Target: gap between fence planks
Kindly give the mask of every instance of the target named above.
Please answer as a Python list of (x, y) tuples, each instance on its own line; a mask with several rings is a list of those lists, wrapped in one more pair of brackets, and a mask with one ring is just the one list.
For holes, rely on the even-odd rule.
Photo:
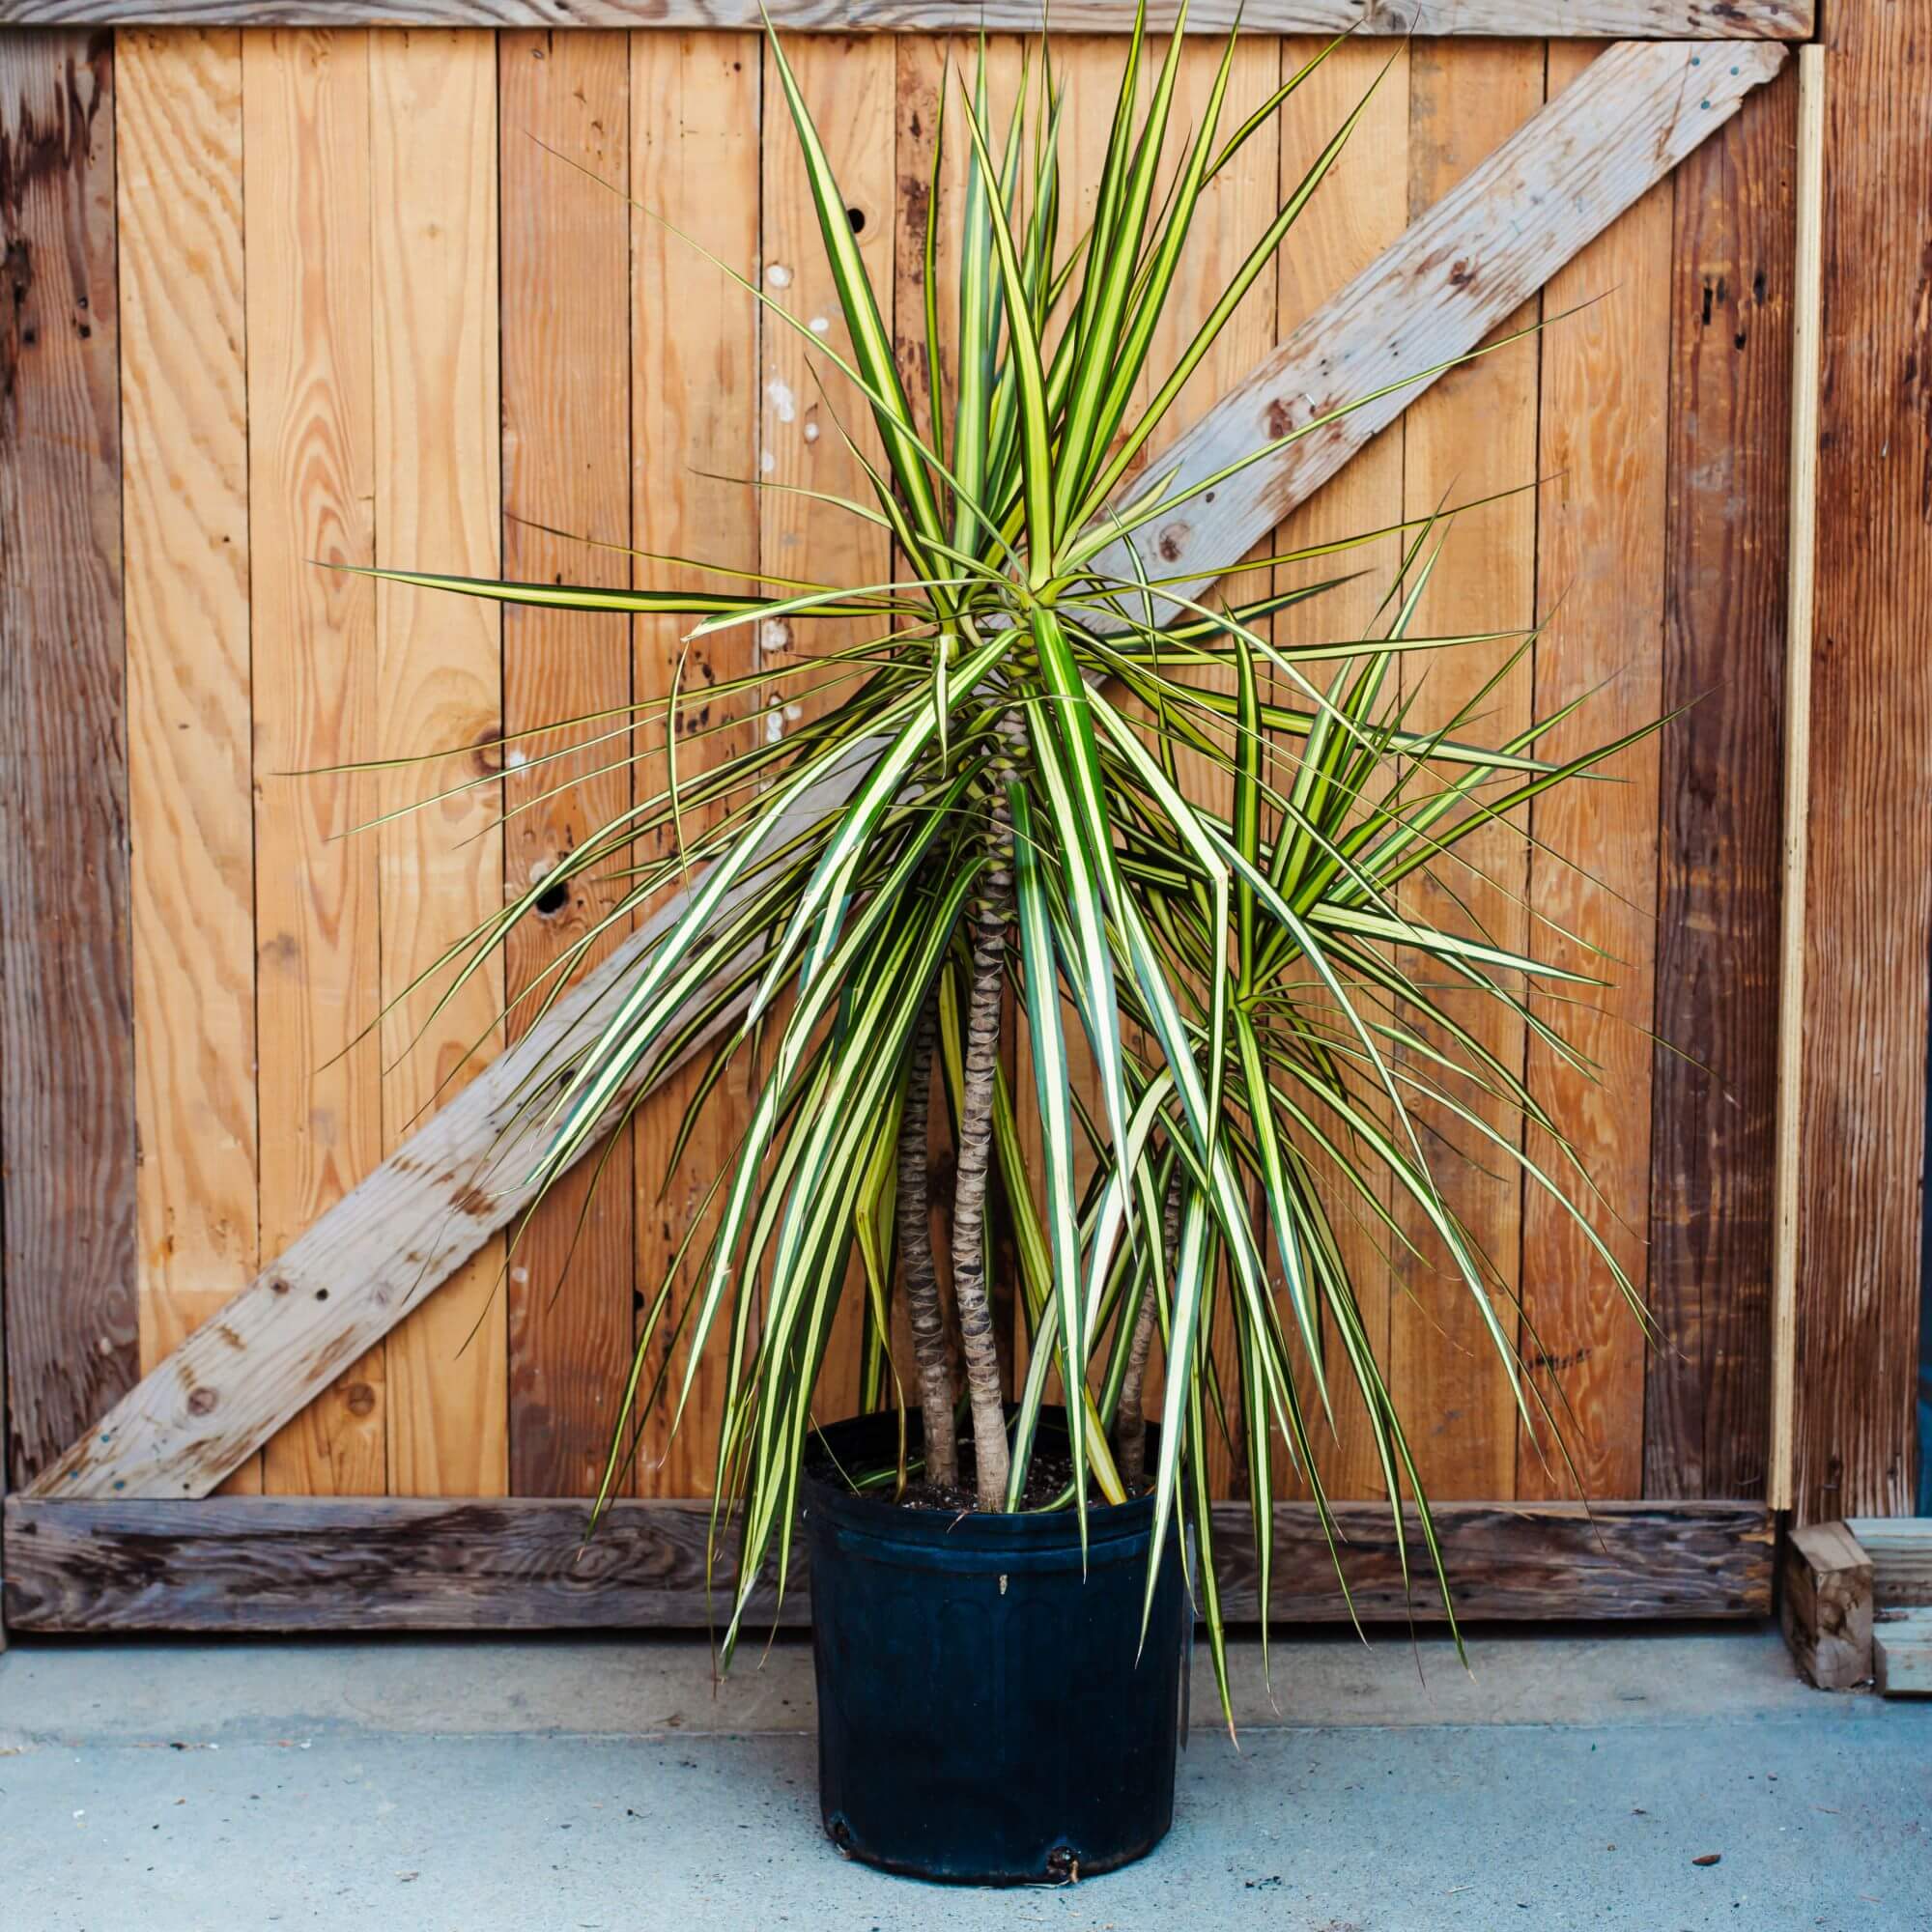
[[(1152, 532), (1164, 565), (1205, 571), (1209, 559), (1238, 555), (1337, 469), (1430, 381), (1431, 367), (1468, 349), (1720, 124), (1786, 57), (1778, 44), (1733, 45), (1719, 62), (1694, 45), (1632, 43), (1612, 49), (1421, 219), (1204, 418), (1172, 453), (1183, 478), (1212, 473), (1258, 442), (1374, 386), (1405, 379), (1404, 389), (1247, 469)], [(648, 945), (681, 910), (675, 899), (406, 1146), (309, 1228), (267, 1271), (90, 1429), (28, 1492), (41, 1497), (203, 1496), (359, 1350), (366, 1350), (528, 1202), (523, 1180), (542, 1133), (541, 1121), (527, 1120), (491, 1153), (513, 1115), (519, 1087), (537, 1067), (555, 1069), (561, 1041), (582, 1038)], [(828, 809), (829, 792), (800, 808), (808, 816)]]
[[(519, 29), (642, 28), (690, 30), (760, 27), (765, 12), (782, 32), (1033, 32), (1042, 24), (1040, 0), (0, 0), (0, 25), (385, 26)], [(1253, 34), (1329, 34), (1352, 31), (1378, 36), (1623, 39), (1805, 40), (1814, 31), (1815, 0), (1197, 0), (1187, 22), (1192, 33), (1225, 33), (1236, 22)], [(1132, 26), (1134, 0), (1071, 0), (1055, 11), (1051, 24), (1064, 34), (1120, 33)], [(1157, 28), (1174, 11), (1155, 9)]]
[[(587, 1504), (565, 1499), (223, 1498), (195, 1501), (45, 1502), (14, 1497), (6, 1505), (7, 1619), (32, 1633), (179, 1631), (240, 1634), (453, 1630), (705, 1628), (728, 1600), (735, 1578), (733, 1550), (721, 1548), (713, 1592), (706, 1592), (707, 1504), (620, 1499), (586, 1543)], [(1752, 1617), (1770, 1611), (1774, 1530), (1762, 1503), (1715, 1501), (1675, 1505), (1440, 1503), (1433, 1510), (1460, 1619)], [(1386, 1505), (1344, 1502), (1333, 1509), (1353, 1612), (1365, 1622), (1440, 1621), (1442, 1612), (1412, 1508), (1406, 1513), (1408, 1575)], [(1350, 1615), (1314, 1504), (1277, 1503), (1273, 1513), (1275, 1558), (1269, 1622), (1339, 1622)], [(1216, 1564), (1226, 1618), (1246, 1624), (1262, 1617), (1247, 1502), (1214, 1504)], [(801, 1565), (780, 1607), (769, 1581), (753, 1595), (753, 1629), (807, 1624), (810, 1606)]]

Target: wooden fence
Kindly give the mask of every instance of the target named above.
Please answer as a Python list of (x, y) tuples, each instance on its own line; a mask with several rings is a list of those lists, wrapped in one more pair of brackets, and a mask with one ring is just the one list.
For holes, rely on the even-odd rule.
[[(458, 1063), (599, 909), (579, 884), (449, 1005), (412, 983), (456, 932), (532, 882), (630, 793), (631, 776), (593, 728), (519, 742), (497, 805), (496, 737), (664, 695), (675, 625), (459, 605), (319, 566), (377, 563), (625, 583), (624, 545), (833, 577), (887, 572), (878, 535), (774, 484), (852, 491), (856, 472), (808, 353), (628, 193), (838, 339), (813, 218), (760, 39), (729, 9), (575, 5), (565, 32), (545, 0), (329, 10), (450, 24), (318, 28), (310, 5), (0, 0), (0, 20), (124, 23), (0, 31), (0, 179), (11, 286), (1, 427), (4, 1092), (9, 1621), (45, 1628), (327, 1622), (362, 1605), (397, 1622), (584, 1622), (694, 1614), (688, 1519), (660, 1504), (708, 1487), (711, 1418), (647, 1438), (601, 1594), (570, 1572), (571, 1498), (594, 1488), (639, 1311), (729, 1135), (704, 1128), (668, 1199), (656, 1183), (683, 1093), (651, 1103), (580, 1227), (581, 1174), (506, 1247), (494, 1233), (447, 1281), (424, 1260), (381, 1325), (266, 1354), (233, 1298), (355, 1296), (384, 1225), (277, 1273), (281, 1257), (462, 1087)], [(1483, 704), (1499, 728), (1593, 690), (1577, 743), (1688, 704), (1669, 731), (1618, 760), (1618, 783), (1542, 801), (1472, 912), (1496, 931), (1579, 931), (1625, 962), (1603, 1008), (1563, 1021), (1606, 1075), (1592, 1088), (1492, 1017), (1491, 1040), (1564, 1117), (1627, 1227), (1615, 1243), (1659, 1318), (1651, 1350), (1571, 1232), (1503, 1177), (1461, 1170), (1457, 1202), (1520, 1295), (1605, 1544), (1580, 1537), (1568, 1478), (1523, 1432), (1469, 1313), (1426, 1273), (1369, 1266), (1368, 1309), (1440, 1496), (1498, 1613), (1748, 1609), (1766, 1605), (1796, 85), (1761, 38), (1808, 33), (1806, 6), (1493, 0), (1441, 10), (1479, 32), (1725, 35), (1688, 48), (1672, 117), (1711, 115), (1608, 229), (1529, 282), (1503, 326), (1567, 319), (1434, 384), (1286, 520), (1290, 542), (1367, 527), (1543, 480), (1460, 519), (1430, 598), (1440, 629), (1549, 622)], [(1221, 274), (1393, 52), (1350, 150), (1199, 382), (1199, 417), (1601, 57), (1592, 42), (1534, 37), (1350, 43), (1217, 185), (1190, 272)], [(923, 201), (949, 43), (941, 34), (815, 34), (794, 46), (876, 282), (917, 331)], [(188, 1363), (249, 1346), (248, 1378), (321, 1389), (287, 1424), (220, 1462), (228, 1494), (83, 1474), (89, 1429), (208, 1321)], [(1864, 1452), (1897, 1437), (1889, 1365), (1854, 1424), (1800, 1408), (1805, 1506), (1896, 1508), (1902, 1490)], [(1229, 112), (1243, 114), (1324, 32), (1361, 8), (1250, 6)], [(1090, 195), (1118, 41), (1059, 37), (1074, 180)], [(1885, 1018), (1883, 1053), (1923, 1100), (1923, 944), (1909, 1026)], [(725, 634), (685, 679), (737, 676), (786, 641)], [(1451, 295), (1512, 270), (1495, 237), (1436, 268)], [(1363, 1440), (1346, 1422), (1327, 1473), (1339, 1495), (1376, 1493)], [(1834, 1302), (1812, 1297), (1805, 1370), (1843, 1376)], [(229, 1386), (197, 1368), (168, 1398), (218, 1432)], [(1313, 642), (1373, 608), (1372, 583), (1283, 629)], [(963, 24), (942, 10), (844, 5), (839, 25)], [(1923, 878), (1864, 916), (1924, 937)], [(467, 746), (442, 764), (301, 778), (298, 771)], [(1531, 219), (1560, 229), (1569, 168), (1524, 187)], [(1428, 686), (1445, 711), (1499, 667), (1474, 658)], [(1835, 926), (1814, 941), (1830, 980), (1867, 941)], [(1886, 1254), (1859, 1319), (1891, 1322), (1895, 1258)], [(1819, 609), (1875, 594), (1827, 555)], [(1202, 98), (1219, 49), (1204, 39), (1183, 59), (1182, 94)], [(1304, 1614), (1334, 1613), (1319, 1575), (1290, 1588)], [(1023, 43), (998, 35), (991, 63), (1010, 89)], [(1816, 1108), (1811, 1161), (1843, 1159)], [(1061, 23), (1113, 27), (1115, 10), (1079, 6)], [(1859, 708), (1828, 676), (1820, 716)], [(1826, 993), (1820, 1037), (1849, 1023)]]

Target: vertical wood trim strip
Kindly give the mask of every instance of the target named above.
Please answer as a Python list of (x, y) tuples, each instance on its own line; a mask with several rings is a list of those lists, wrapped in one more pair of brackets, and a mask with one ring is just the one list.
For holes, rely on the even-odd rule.
[[(500, 435), (495, 36), (487, 32), (417, 29), (370, 35), (370, 170), (377, 557), (379, 564), (494, 578), (500, 568)], [(384, 1060), (384, 1154), (391, 1153), (501, 1050), (502, 961), (495, 955), (453, 995), (447, 970), (417, 983), (454, 939), (501, 908), (500, 806), (492, 785), (453, 789), (495, 769), (494, 750), (383, 771), (375, 787), (389, 823), (353, 838), (378, 855)], [(501, 1493), (507, 1485), (503, 1240), (496, 1236), (386, 1340), (387, 1487), (391, 1494)], [(376, 714), (372, 738), (352, 744), (350, 756), (393, 759), (493, 744), (501, 734), (501, 616), (493, 603), (382, 582), (376, 596)]]
[[(1536, 716), (1549, 716), (1581, 696), (1582, 709), (1537, 744), (1538, 754), (1559, 761), (1653, 723), (1659, 715), (1666, 499), (1671, 187), (1660, 182), (1546, 286), (1537, 475), (1538, 605), (1548, 623), (1535, 647)], [(1586, 1059), (1580, 1069), (1532, 1038), (1528, 1083), (1604, 1196), (1583, 1188), (1552, 1137), (1531, 1128), (1527, 1152), (1595, 1223), (1640, 1294), (1644, 1287), (1649, 1189), (1659, 750), (1655, 736), (1632, 747), (1602, 771), (1606, 781), (1560, 787), (1533, 804), (1528, 876), (1533, 951), (1555, 963), (1610, 981), (1556, 1000), (1530, 990), (1539, 1016)], [(1618, 1497), (1641, 1493), (1645, 1331), (1569, 1212), (1523, 1176), (1521, 1287), (1526, 1365), (1554, 1420), (1519, 1430), (1516, 1494), (1520, 1498)], [(1553, 95), (1597, 56), (1592, 43), (1555, 42), (1548, 50)]]
[(1932, 605), (1932, 264), (1927, 252), (1932, 163), (1922, 109), (1932, 82), (1932, 9), (1922, 0), (1827, 8), (1824, 40), (1832, 75), (1826, 109), (1821, 408), (1807, 879), (1805, 1052), (1800, 1169), (1804, 1177), (1796, 1341), (1804, 1375), (1797, 1393), (1793, 1507), (1801, 1521), (1912, 1513), (1923, 1225), (1928, 957), (1932, 948), (1932, 817), (1926, 813), (1925, 746), (1932, 735), (1932, 654), (1926, 650), (1924, 611)]
[(105, 31), (16, 31), (0, 35), (0, 239), (7, 294), (0, 307), (0, 1143), (4, 1143), (4, 1263), (10, 1481), (24, 1486), (132, 1385), (138, 1374), (135, 1295), (135, 1128), (128, 822), (112, 35)]
[[(373, 564), (375, 494), (368, 33), (356, 29), (334, 32), (246, 31), (243, 36), (244, 215), (250, 436), (250, 523), (255, 648), (258, 1070), (262, 1248), (278, 1255), (379, 1164), (382, 1155), (381, 1044), (374, 1031), (380, 985), (378, 847), (373, 837), (340, 837), (372, 816), (378, 788), (362, 774), (316, 775), (319, 768), (368, 755), (376, 741), (376, 601), (372, 582), (327, 566)], [(270, 1493), (383, 1493), (387, 1479), (383, 1350), (337, 1366), (328, 1386), (267, 1444), (263, 1480)]]
[(1644, 1494), (1666, 1499), (1764, 1494), (1767, 1452), (1772, 1122), (1775, 1100), (1778, 745), (1782, 654), (1789, 352), (1791, 82), (1781, 75), (1745, 100), (1741, 113), (1681, 165), (1674, 197), (1669, 485), (1662, 708), (1685, 713), (1662, 735), (1650, 1264), (1651, 1305), (1661, 1335), (1646, 1371)]
[[(242, 60), (240, 32), (126, 28), (116, 38), (132, 892), (132, 944), (137, 1119), (138, 1306), (142, 1369), (151, 1368), (253, 1278), (259, 1265), (256, 1088), (252, 703), (242, 197)], [(260, 1488), (254, 1458), (230, 1480), (231, 1492)]]
[(1814, 43), (1799, 49), (1795, 257), (1792, 306), (1791, 457), (1784, 694), (1784, 813), (1772, 1301), (1771, 1401), (1768, 1501), (1775, 1510), (1790, 1509), (1793, 1496), (1797, 1284), (1803, 1185), (1800, 1171), (1803, 1095), (1810, 757), (1810, 688), (1815, 578), (1820, 374), (1820, 323), (1823, 296), (1823, 160), (1826, 73), (1824, 48)]
[[(563, 541), (528, 526), (534, 522), (614, 545), (631, 540), (630, 357), (630, 46), (624, 34), (546, 30), (499, 38), (504, 575), (627, 587), (630, 563), (620, 551)], [(634, 1254), (631, 1130), (626, 1127), (592, 1199), (597, 1155), (570, 1171), (516, 1228), (508, 1259), (510, 1490), (518, 1495), (594, 1495), (604, 1469), (613, 1407), (631, 1354)], [(516, 743), (506, 748), (504, 886), (518, 898), (634, 798), (622, 715)], [(630, 704), (633, 690), (631, 621), (623, 615), (525, 609), (504, 612), (504, 724), (510, 734)], [(508, 998), (533, 997), (509, 1011), (509, 1037), (523, 1037), (551, 984), (545, 970), (608, 914), (618, 882), (580, 875), (513, 927), (504, 955)], [(589, 952), (586, 965), (606, 958), (619, 934)], [(551, 148), (597, 177), (587, 180)]]

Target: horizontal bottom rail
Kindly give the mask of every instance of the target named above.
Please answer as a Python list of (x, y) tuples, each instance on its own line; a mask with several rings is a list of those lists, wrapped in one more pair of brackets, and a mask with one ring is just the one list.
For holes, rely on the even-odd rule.
[[(587, 1504), (566, 1499), (260, 1498), (46, 1502), (15, 1496), (5, 1501), (4, 1624), (14, 1633), (375, 1633), (379, 1631), (704, 1628), (730, 1583), (727, 1563), (708, 1594), (704, 1570), (709, 1509), (703, 1502), (621, 1500), (587, 1543)], [(1752, 1501), (1658, 1504), (1442, 1503), (1435, 1512), (1460, 1616), (1468, 1619), (1748, 1618), (1769, 1613), (1775, 1533), (1769, 1510)], [(1355, 1612), (1365, 1621), (1440, 1620), (1411, 1514), (1406, 1588), (1391, 1517), (1382, 1505), (1351, 1502), (1334, 1510)], [(1272, 1622), (1337, 1622), (1349, 1614), (1313, 1505), (1276, 1505)], [(1260, 1619), (1248, 1505), (1217, 1504), (1214, 1523), (1224, 1613), (1231, 1623)], [(803, 1565), (781, 1606), (764, 1592), (757, 1619), (797, 1627), (810, 1620)]]

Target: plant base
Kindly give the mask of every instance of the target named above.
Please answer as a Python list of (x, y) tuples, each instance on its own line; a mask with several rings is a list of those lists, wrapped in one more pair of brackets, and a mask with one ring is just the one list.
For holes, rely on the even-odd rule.
[[(828, 1835), (849, 1855), (893, 1871), (943, 1882), (999, 1885), (1064, 1882), (1126, 1864), (1151, 1850), (1172, 1824), (1185, 1603), (1178, 1536), (1171, 1530), (1143, 1646), (1142, 1611), (1152, 1523), (1152, 1497), (1089, 1508), (1085, 1577), (1075, 1512), (956, 1516), (852, 1494), (829, 1467), (888, 1463), (895, 1455), (897, 1419), (888, 1413), (842, 1423), (821, 1433), (817, 1470), (804, 1478), (818, 1703), (821, 1807)], [(1065, 1439), (1063, 1418), (1042, 1417), (1041, 1440)]]

